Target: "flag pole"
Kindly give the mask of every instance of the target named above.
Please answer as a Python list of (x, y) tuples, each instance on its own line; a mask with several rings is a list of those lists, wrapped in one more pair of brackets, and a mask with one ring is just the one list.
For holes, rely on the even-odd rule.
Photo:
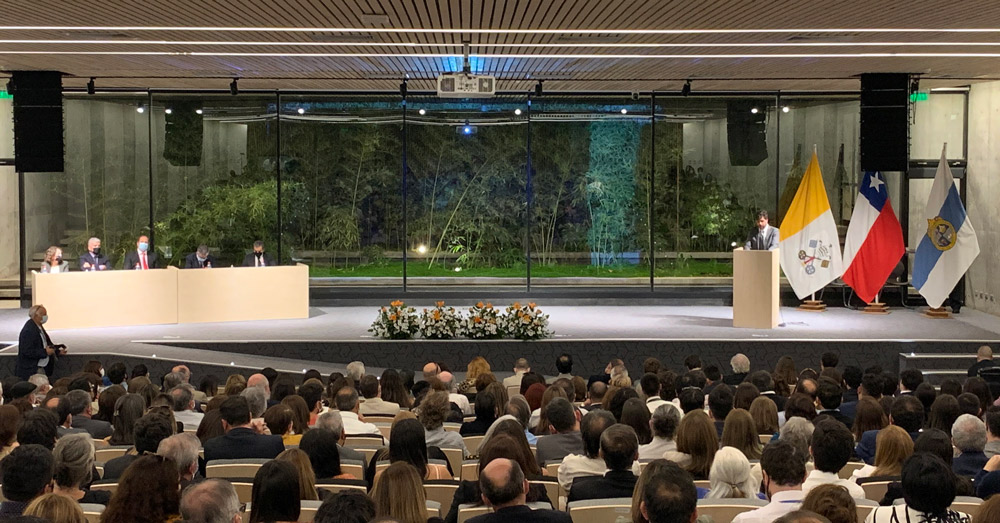
[[(798, 309), (803, 311), (814, 312), (825, 312), (827, 307), (822, 301), (817, 301), (816, 299), (815, 292), (813, 292), (810, 299), (803, 302)], [(813, 143), (813, 155), (817, 157), (817, 144)]]

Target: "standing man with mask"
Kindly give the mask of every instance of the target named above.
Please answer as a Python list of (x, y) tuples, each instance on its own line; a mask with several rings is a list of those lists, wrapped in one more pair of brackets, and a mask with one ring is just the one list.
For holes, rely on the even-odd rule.
[(758, 213), (757, 220), (757, 227), (751, 230), (748, 236), (744, 249), (747, 250), (773, 250), (778, 248), (780, 238), (778, 228), (770, 226), (767, 211), (763, 210)]
[(80, 256), (78, 261), (81, 271), (100, 271), (112, 269), (109, 259), (101, 254), (101, 241), (98, 237), (93, 237), (88, 240), (88, 252)]
[(264, 252), (264, 243), (258, 240), (253, 243), (253, 252), (245, 256), (243, 263), (243, 267), (269, 267), (275, 265), (273, 258), (268, 253)]
[(66, 354), (66, 346), (53, 344), (43, 326), (48, 319), (46, 308), (42, 305), (34, 305), (29, 310), (29, 319), (22, 328), (19, 337), (15, 374), (23, 380), (28, 380), (32, 375), (44, 372), (48, 377), (53, 374), (55, 360), (57, 356)]
[(143, 235), (138, 238), (136, 243), (137, 249), (126, 254), (123, 269), (128, 270), (146, 270), (156, 268), (157, 258), (157, 253), (149, 251), (149, 241), (147, 236)]
[(210, 255), (210, 251), (207, 245), (202, 244), (197, 249), (195, 253), (190, 254), (186, 257), (184, 269), (199, 268), (211, 268), (215, 266), (215, 259)]

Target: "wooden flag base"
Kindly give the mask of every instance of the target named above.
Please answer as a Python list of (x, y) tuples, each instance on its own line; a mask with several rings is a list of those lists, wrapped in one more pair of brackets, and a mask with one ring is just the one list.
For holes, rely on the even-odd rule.
[(825, 312), (827, 308), (825, 304), (821, 301), (815, 300), (805, 300), (798, 308), (798, 310), (812, 312)]
[(863, 310), (864, 313), (873, 314), (883, 314), (881, 315), (889, 314), (889, 307), (886, 303), (872, 302), (867, 305)]
[(952, 317), (951, 313), (943, 307), (937, 308), (928, 308), (924, 313), (925, 316), (936, 319), (947, 319)]

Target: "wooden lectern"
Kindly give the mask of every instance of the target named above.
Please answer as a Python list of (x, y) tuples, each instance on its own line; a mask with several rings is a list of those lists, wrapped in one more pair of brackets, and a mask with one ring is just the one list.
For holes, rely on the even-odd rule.
[(743, 328), (770, 329), (777, 327), (780, 322), (779, 309), (779, 250), (768, 251), (748, 250), (737, 248), (733, 254), (733, 327)]

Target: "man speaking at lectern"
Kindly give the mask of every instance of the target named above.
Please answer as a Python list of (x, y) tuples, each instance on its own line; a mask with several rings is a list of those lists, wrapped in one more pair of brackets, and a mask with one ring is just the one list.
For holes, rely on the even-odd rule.
[(773, 250), (778, 248), (779, 242), (779, 229), (769, 225), (768, 212), (763, 210), (758, 213), (757, 222), (757, 227), (751, 230), (744, 248), (746, 250)]

